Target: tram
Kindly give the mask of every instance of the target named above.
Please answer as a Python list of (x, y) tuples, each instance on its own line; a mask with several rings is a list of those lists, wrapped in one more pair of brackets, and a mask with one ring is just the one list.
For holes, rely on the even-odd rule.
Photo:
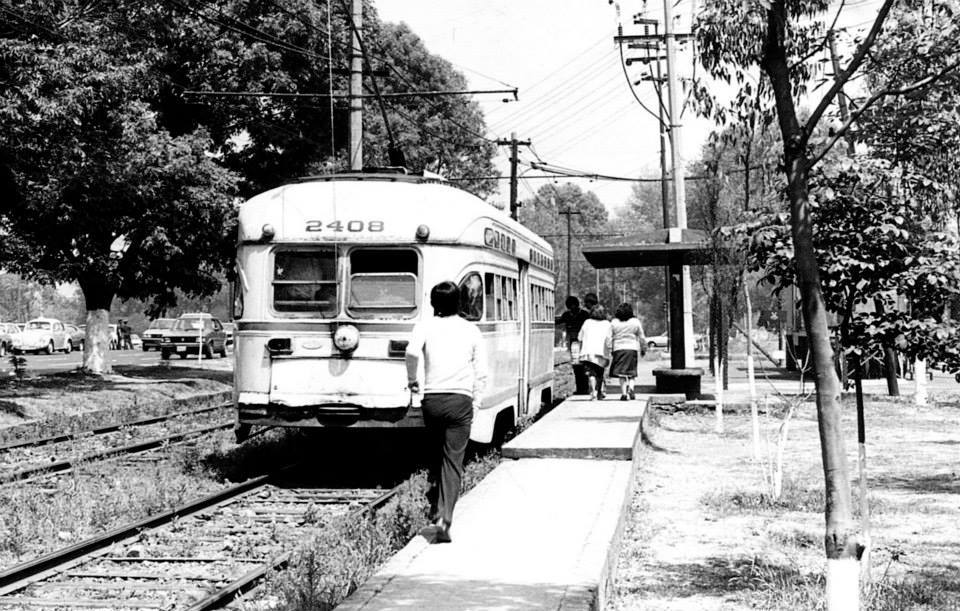
[(475, 414), (470, 438), (483, 443), (495, 442), (522, 417), (535, 414), (552, 400), (555, 272), (552, 249), (546, 241), (479, 198), (441, 180), (403, 173), (360, 173), (313, 177), (257, 195), (240, 206), (237, 260), (235, 397), (237, 439), (242, 442), (255, 426), (312, 427), (423, 427), (419, 398), (408, 391), (404, 355), (410, 332), (417, 321), (433, 315), (429, 302), (429, 290), (444, 279), (457, 282), (461, 290), (461, 315), (477, 324), (486, 347), (488, 379), (480, 410)]

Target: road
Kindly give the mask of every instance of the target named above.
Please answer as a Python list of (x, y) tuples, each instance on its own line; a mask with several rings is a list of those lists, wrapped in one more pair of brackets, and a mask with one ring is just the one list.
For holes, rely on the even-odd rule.
[[(24, 355), (27, 361), (26, 368), (31, 375), (40, 375), (71, 371), (79, 368), (82, 364), (83, 352), (78, 351), (68, 354), (56, 353), (52, 355), (40, 354), (28, 354)], [(161, 362), (159, 351), (144, 352), (139, 350), (114, 350), (109, 352), (107, 357), (112, 366), (132, 365), (143, 366), (156, 365)], [(229, 349), (227, 358), (203, 359), (203, 363), (218, 369), (232, 369), (233, 359), (233, 352)], [(184, 360), (174, 357), (168, 362), (173, 365), (190, 362), (192, 366), (196, 366), (197, 356)], [(7, 375), (11, 366), (8, 358), (3, 358), (0, 363), (0, 375)]]

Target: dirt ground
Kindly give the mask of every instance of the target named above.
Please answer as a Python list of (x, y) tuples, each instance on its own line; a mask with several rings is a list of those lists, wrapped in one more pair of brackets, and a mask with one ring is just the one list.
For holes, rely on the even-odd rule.
[[(713, 413), (655, 413), (650, 442), (646, 447), (620, 556), (612, 609), (701, 610), (769, 609), (822, 609), (823, 535), (823, 481), (815, 405), (804, 402), (794, 412), (785, 449), (783, 494), (779, 500), (772, 497), (770, 480), (782, 410), (761, 416), (761, 461), (754, 460), (749, 414), (725, 414), (725, 433), (715, 434)], [(868, 399), (866, 418), (868, 482), (872, 543), (870, 557), (872, 584), (863, 589), (864, 609), (960, 609), (960, 398), (954, 394), (919, 409), (906, 400)], [(855, 414), (853, 402), (845, 402), (844, 432), (855, 508), (858, 504)]]

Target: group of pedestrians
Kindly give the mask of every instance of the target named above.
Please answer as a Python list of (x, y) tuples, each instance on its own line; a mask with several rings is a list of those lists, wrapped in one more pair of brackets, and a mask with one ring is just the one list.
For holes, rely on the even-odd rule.
[[(454, 507), (459, 497), (463, 471), (463, 462), (475, 410), (479, 408), (487, 376), (486, 362), (481, 335), (476, 325), (459, 316), (460, 294), (458, 285), (448, 280), (434, 286), (429, 295), (434, 315), (415, 324), (405, 352), (408, 387), (412, 393), (420, 395), (423, 418), (435, 452), (430, 468), (431, 489), (429, 495), (433, 524), (422, 532), (432, 543), (451, 542), (450, 531)], [(604, 399), (603, 381), (608, 365), (612, 377), (620, 378), (622, 400), (633, 399), (638, 360), (645, 352), (643, 329), (630, 304), (620, 303), (612, 320), (608, 319), (607, 311), (593, 293), (584, 296), (585, 309), (581, 309), (579, 299), (571, 296), (566, 301), (567, 311), (560, 317), (571, 353), (576, 355), (577, 367), (587, 373), (591, 399)], [(418, 376), (423, 369), (423, 385)]]
[(604, 380), (608, 366), (610, 378), (619, 378), (622, 401), (635, 399), (635, 385), (640, 357), (645, 356), (646, 344), (642, 324), (634, 313), (632, 305), (625, 302), (617, 306), (613, 317), (609, 317), (607, 310), (598, 300), (595, 294), (589, 293), (584, 296), (584, 308), (580, 307), (580, 300), (574, 296), (568, 297), (565, 303), (567, 310), (560, 318), (576, 373), (586, 377), (587, 389), (591, 400), (605, 399)]

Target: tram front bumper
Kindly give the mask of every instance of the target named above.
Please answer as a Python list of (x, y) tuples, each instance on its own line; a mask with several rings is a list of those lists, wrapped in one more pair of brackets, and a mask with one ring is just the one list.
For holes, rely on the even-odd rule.
[(238, 398), (238, 418), (241, 423), (283, 426), (301, 426), (305, 427), (333, 425), (360, 426), (423, 426), (422, 415), (418, 405), (411, 404), (410, 393), (373, 396), (369, 395), (317, 394), (246, 393), (240, 392)]

